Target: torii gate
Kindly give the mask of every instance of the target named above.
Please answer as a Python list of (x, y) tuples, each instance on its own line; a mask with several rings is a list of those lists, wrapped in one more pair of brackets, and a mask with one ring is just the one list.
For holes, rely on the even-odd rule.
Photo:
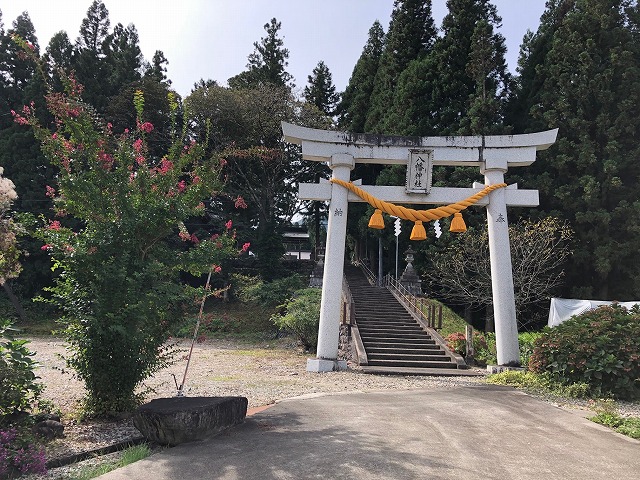
[[(432, 137), (402, 137), (341, 132), (306, 128), (283, 122), (282, 128), (286, 142), (301, 145), (303, 159), (327, 162), (332, 172), (332, 179), (350, 182), (350, 173), (356, 163), (391, 164), (407, 165), (410, 172), (415, 166), (412, 159), (418, 154), (431, 160), (427, 172), (429, 183), (423, 193), (415, 193), (410, 188), (390, 186), (359, 186), (367, 193), (385, 201), (401, 204), (447, 204), (460, 201), (480, 191), (484, 186), (503, 183), (505, 172), (511, 167), (531, 165), (535, 160), (537, 151), (549, 148), (556, 140), (558, 129), (522, 135)], [(330, 201), (317, 353), (317, 358), (307, 360), (307, 370), (317, 372), (337, 370), (341, 365), (337, 362), (343, 269), (347, 221), (348, 201), (364, 201), (342, 186), (324, 181), (318, 184), (299, 184), (299, 198), (305, 200)], [(506, 206), (539, 206), (538, 190), (517, 190), (517, 184), (495, 190), (476, 204), (487, 206), (487, 215), (497, 356), (498, 365), (519, 364), (519, 352), (513, 281)], [(473, 188), (430, 188), (431, 165), (477, 166), (485, 179), (485, 185), (474, 183)]]

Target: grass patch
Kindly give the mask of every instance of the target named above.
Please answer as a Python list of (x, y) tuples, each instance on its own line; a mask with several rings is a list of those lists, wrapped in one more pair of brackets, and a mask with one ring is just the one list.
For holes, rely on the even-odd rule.
[(464, 332), (467, 325), (463, 318), (456, 314), (455, 312), (445, 305), (435, 300), (429, 300), (437, 305), (442, 305), (442, 329), (438, 330), (438, 333), (443, 337), (456, 332)]
[(508, 370), (497, 374), (491, 375), (486, 379), (487, 383), (510, 386), (534, 393), (538, 393), (567, 398), (589, 398), (589, 385), (585, 383), (578, 383), (566, 385), (553, 380), (548, 374), (538, 374), (527, 371)]
[(619, 414), (614, 400), (607, 399), (607, 400), (597, 400), (592, 408), (596, 414), (588, 419), (596, 423), (601, 424), (610, 428), (617, 432), (635, 439), (640, 439), (640, 417), (624, 417)]
[(131, 447), (123, 451), (119, 460), (107, 462), (97, 466), (85, 467), (81, 467), (78, 472), (73, 474), (70, 478), (73, 480), (86, 480), (94, 478), (114, 470), (136, 462), (147, 457), (152, 453), (148, 445), (144, 444)]

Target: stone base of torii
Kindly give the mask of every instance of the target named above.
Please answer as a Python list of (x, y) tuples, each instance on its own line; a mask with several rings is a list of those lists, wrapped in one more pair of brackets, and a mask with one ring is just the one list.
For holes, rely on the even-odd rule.
[[(349, 183), (351, 171), (356, 163), (403, 164), (408, 168), (408, 181), (405, 187), (360, 185), (366, 192), (382, 200), (398, 204), (437, 205), (455, 203), (480, 191), (484, 186), (502, 183), (509, 167), (528, 166), (535, 161), (537, 151), (546, 149), (555, 142), (558, 129), (529, 134), (476, 137), (402, 137), (362, 134), (312, 129), (282, 122), (282, 128), (286, 142), (301, 145), (303, 160), (327, 162), (332, 171), (332, 177)], [(308, 360), (307, 370), (315, 372), (331, 371), (345, 368), (345, 363), (337, 360), (341, 306), (341, 295), (345, 248), (348, 202), (362, 200), (342, 186), (325, 181), (317, 184), (300, 184), (299, 198), (305, 200), (329, 201), (329, 213), (317, 354), (317, 358)], [(497, 356), (498, 365), (519, 365), (519, 348), (506, 206), (534, 207), (539, 205), (538, 190), (518, 190), (516, 184), (508, 187), (495, 190), (476, 204), (486, 207), (487, 215)], [(418, 189), (413, 188), (414, 157), (430, 159), (426, 175), (430, 179), (432, 165), (475, 166), (484, 177), (484, 185), (474, 183), (473, 188), (430, 188), (430, 182)], [(419, 163), (417, 170), (423, 176), (425, 166)]]

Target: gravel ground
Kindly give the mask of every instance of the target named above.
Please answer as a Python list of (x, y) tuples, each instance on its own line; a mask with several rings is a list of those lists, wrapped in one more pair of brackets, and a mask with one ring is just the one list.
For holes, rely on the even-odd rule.
[[(313, 393), (437, 388), (450, 388), (483, 384), (483, 377), (378, 376), (361, 373), (356, 365), (350, 364), (347, 372), (311, 373), (306, 371), (306, 360), (309, 356), (304, 354), (285, 338), (271, 343), (252, 344), (231, 340), (208, 340), (195, 346), (187, 378), (185, 391), (188, 396), (244, 396), (248, 398), (250, 408), (268, 405), (282, 399)], [(45, 386), (44, 397), (52, 401), (62, 414), (66, 437), (52, 442), (48, 445), (48, 458), (56, 458), (109, 445), (139, 435), (129, 419), (112, 422), (91, 422), (79, 424), (73, 420), (78, 404), (84, 393), (83, 385), (64, 370), (64, 363), (60, 356), (66, 350), (63, 340), (51, 337), (30, 338), (29, 348), (36, 353), (35, 358), (41, 365), (37, 373)], [(152, 389), (148, 399), (174, 396), (176, 389), (173, 375), (181, 382), (186, 362), (185, 358), (189, 344), (185, 341), (178, 345), (184, 351), (175, 364), (158, 372), (143, 387)], [(545, 399), (561, 407), (588, 409), (588, 401)], [(47, 476), (31, 477), (52, 479), (73, 478), (73, 469), (63, 467), (52, 470)], [(640, 404), (620, 404), (622, 413), (640, 415)], [(94, 459), (83, 463), (95, 463), (101, 460)]]

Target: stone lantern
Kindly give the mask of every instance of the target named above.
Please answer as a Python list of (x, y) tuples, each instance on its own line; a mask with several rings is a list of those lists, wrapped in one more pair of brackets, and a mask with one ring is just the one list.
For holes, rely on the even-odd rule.
[(412, 262), (414, 259), (414, 251), (409, 247), (405, 252), (405, 260), (407, 264), (405, 269), (398, 282), (407, 289), (412, 295), (417, 296), (422, 295), (421, 285), (421, 281), (413, 267)]

